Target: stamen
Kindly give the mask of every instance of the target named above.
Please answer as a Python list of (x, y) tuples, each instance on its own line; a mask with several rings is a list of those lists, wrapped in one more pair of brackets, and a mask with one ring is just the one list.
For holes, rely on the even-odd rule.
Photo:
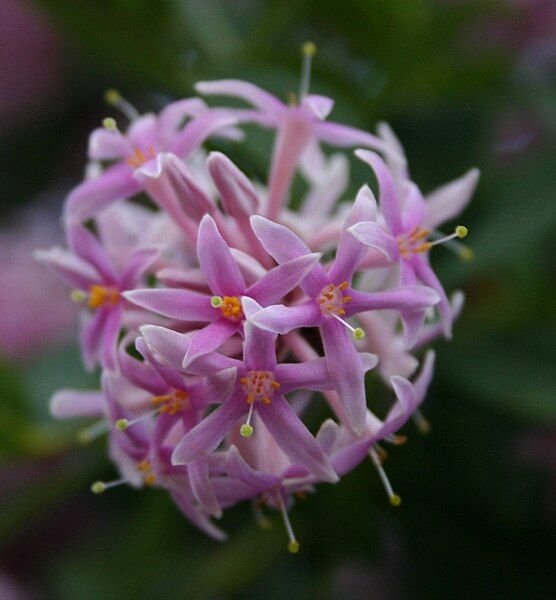
[(401, 499), (399, 495), (395, 494), (393, 490), (389, 480), (382, 466), (382, 463), (375, 449), (371, 448), (369, 451), (369, 456), (379, 476), (387, 494), (391, 505), (396, 507), (401, 505)]
[(402, 435), (390, 434), (385, 437), (384, 440), (389, 443), (393, 445), (399, 446), (405, 444), (407, 440), (407, 436)]
[(282, 517), (287, 533), (289, 540), (288, 547), (288, 551), (293, 554), (298, 553), (300, 547), (299, 543), (296, 538), (291, 525), (287, 511), (285, 507), (281, 493), (277, 493), (276, 497), (279, 509), (282, 515)]
[(108, 432), (110, 428), (110, 422), (106, 419), (101, 419), (90, 426), (82, 430), (77, 433), (77, 440), (83, 444), (88, 443), (94, 440)]
[(122, 418), (116, 421), (115, 426), (119, 431), (124, 431), (130, 427), (138, 423), (148, 419), (160, 412), (162, 408), (158, 408), (153, 411), (147, 413), (130, 421), (124, 418)]
[(118, 131), (117, 123), (116, 123), (115, 119), (109, 117), (104, 119), (103, 119), (102, 123), (103, 127), (110, 131)]
[(127, 480), (122, 478), (123, 479), (114, 480), (110, 482), (97, 481), (92, 484), (90, 490), (95, 494), (99, 494), (104, 492), (109, 489), (122, 485), (129, 483)]
[(243, 320), (244, 316), (240, 299), (235, 296), (225, 296), (221, 298), (221, 302), (219, 306), (215, 306), (212, 300), (216, 298), (215, 302), (218, 304), (218, 299), (221, 297), (215, 296), (211, 299), (211, 305), (221, 309), (223, 316), (230, 320), (237, 322)]
[(241, 436), (247, 438), (251, 437), (253, 433), (253, 428), (251, 424), (251, 420), (253, 415), (254, 407), (254, 398), (252, 398), (250, 404), (249, 410), (246, 422), (241, 426), (240, 431)]
[(302, 49), (303, 60), (299, 91), (299, 96), (300, 100), (309, 93), (311, 74), (312, 60), (316, 53), (316, 45), (312, 42), (307, 42), (303, 44)]
[(98, 284), (93, 284), (90, 289), (90, 293), (88, 295), (88, 306), (92, 309), (97, 309), (107, 304), (114, 306), (119, 302), (120, 297), (118, 289), (111, 288)]
[(336, 314), (334, 312), (330, 311), (331, 316), (333, 317), (341, 323), (348, 329), (349, 329), (353, 336), (355, 340), (360, 340), (365, 338), (365, 332), (362, 328), (358, 327), (354, 327), (345, 320)]
[(430, 247), (447, 242), (456, 238), (461, 238), (459, 239), (465, 238), (468, 234), (468, 228), (462, 225), (458, 225), (455, 229), (454, 233), (436, 240), (430, 243)]
[(426, 435), (430, 433), (431, 429), (431, 425), (429, 420), (425, 418), (421, 411), (417, 409), (412, 416), (414, 422), (416, 427), (421, 434)]
[(104, 98), (106, 103), (118, 109), (132, 122), (140, 118), (140, 114), (134, 106), (130, 102), (123, 98), (119, 91), (114, 89), (110, 89), (105, 91)]

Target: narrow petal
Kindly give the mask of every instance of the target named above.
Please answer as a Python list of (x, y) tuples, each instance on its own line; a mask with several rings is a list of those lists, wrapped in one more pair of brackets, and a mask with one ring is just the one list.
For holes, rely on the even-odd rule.
[(315, 116), (320, 120), (323, 120), (327, 118), (331, 112), (335, 101), (328, 97), (320, 95), (311, 94), (303, 97), (301, 104), (302, 107), (306, 108)]
[(479, 170), (474, 168), (470, 170), (460, 178), (441, 187), (429, 194), (426, 199), (426, 211), (423, 226), (430, 229), (434, 229), (444, 222), (455, 218), (466, 206), (469, 202), (476, 188), (480, 174)]
[(402, 193), (404, 199), (403, 214), (404, 229), (407, 231), (411, 231), (418, 227), (422, 226), (426, 208), (426, 204), (419, 188), (412, 182), (404, 182)]
[(34, 252), (33, 256), (42, 263), (46, 265), (65, 283), (72, 288), (84, 291), (88, 291), (91, 285), (99, 281), (100, 275), (93, 266), (68, 251), (56, 247), (48, 250), (38, 250)]
[(177, 445), (172, 455), (172, 461), (173, 465), (187, 464), (204, 456), (216, 449), (231, 428), (241, 416), (247, 412), (249, 406), (240, 395), (235, 395), (207, 416), (202, 422), (187, 433)]
[(380, 193), (380, 206), (386, 222), (391, 233), (395, 236), (401, 233), (403, 229), (401, 211), (398, 200), (394, 183), (392, 176), (383, 160), (377, 154), (373, 152), (362, 150), (356, 150), (355, 154), (361, 160), (367, 163), (373, 169), (379, 185)]
[(243, 100), (262, 110), (272, 112), (281, 112), (287, 107), (274, 96), (255, 85), (244, 81), (229, 79), (227, 80), (205, 81), (195, 83), (195, 88), (198, 93), (205, 95), (211, 95), (232, 96)]
[(232, 255), (228, 246), (220, 234), (215, 221), (207, 214), (202, 220), (199, 227), (198, 242), (198, 255), (201, 268), (214, 294), (222, 295), (239, 296), (245, 292), (245, 281)]
[(210, 481), (209, 465), (206, 458), (201, 458), (193, 462), (188, 465), (188, 472), (190, 485), (193, 493), (203, 510), (214, 517), (218, 518), (223, 514)]
[(340, 400), (346, 412), (350, 425), (356, 433), (361, 433), (364, 429), (367, 410), (365, 388), (365, 370), (358, 353), (344, 326), (332, 318), (323, 320), (320, 329), (329, 372), (335, 383)]
[(142, 326), (140, 330), (147, 346), (157, 359), (171, 367), (179, 370), (190, 343), (190, 336), (185, 335), (163, 327), (151, 325)]
[(181, 289), (153, 289), (148, 288), (123, 292), (123, 296), (130, 302), (147, 310), (181, 321), (211, 321), (221, 316), (220, 311), (212, 307), (209, 296)]
[(281, 384), (280, 393), (286, 394), (293, 390), (300, 389), (307, 389), (317, 391), (322, 391), (334, 388), (334, 382), (329, 372), (327, 362), (325, 358), (319, 358), (314, 360), (301, 363), (279, 364), (274, 371), (276, 380)]
[(68, 244), (73, 252), (82, 259), (92, 265), (108, 283), (117, 283), (118, 275), (112, 264), (112, 263), (105, 250), (98, 239), (90, 231), (83, 227), (76, 224), (67, 228)]
[(117, 345), (122, 322), (122, 316), (123, 310), (121, 306), (118, 306), (109, 308), (109, 313), (107, 317), (102, 337), (102, 365), (112, 370), (116, 369), (117, 363)]
[[(260, 216), (254, 215), (251, 219), (251, 224), (256, 235), (267, 252), (280, 264), (310, 253), (312, 252), (301, 239), (288, 228), (273, 222)], [(301, 286), (308, 295), (315, 297), (328, 284), (328, 278), (322, 265), (316, 264), (310, 272), (301, 283)]]
[(80, 334), (80, 344), (83, 360), (85, 367), (88, 371), (92, 371), (96, 365), (100, 355), (101, 346), (107, 319), (109, 315), (110, 309), (106, 308), (100, 308), (94, 315), (90, 316), (88, 320), (83, 325)]
[(398, 260), (399, 256), (399, 250), (398, 245), (395, 239), (375, 222), (367, 221), (357, 223), (349, 228), (349, 232), (360, 242), (381, 252), (389, 261), (394, 262)]
[(374, 293), (367, 293), (349, 289), (349, 294), (352, 299), (346, 306), (346, 311), (348, 316), (371, 310), (392, 309), (403, 311), (419, 311), (424, 310), (439, 303), (440, 299), (438, 294), (434, 289), (421, 285), (411, 285)]
[(147, 248), (143, 248), (136, 251), (131, 255), (127, 264), (120, 277), (119, 286), (121, 290), (129, 289), (135, 287), (148, 268), (152, 266), (159, 256), (161, 251), (160, 248), (152, 247)]
[(211, 152), (207, 160), (207, 165), (209, 172), (218, 191), (225, 211), (231, 216), (235, 218), (246, 219), (251, 215), (258, 212), (260, 202), (257, 194), (251, 182), (243, 172), (239, 170), (235, 164), (223, 154), (219, 152)]
[(65, 209), (65, 222), (82, 222), (90, 218), (116, 200), (127, 198), (139, 192), (142, 185), (132, 177), (132, 169), (125, 163), (120, 163), (104, 171), (99, 177), (85, 181), (74, 189), (67, 198)]
[(118, 359), (118, 363), (122, 373), (127, 379), (137, 386), (148, 391), (154, 395), (161, 395), (166, 391), (167, 387), (166, 383), (150, 363), (145, 360), (139, 360), (131, 356), (127, 351), (127, 346), (135, 341), (133, 336), (128, 334), (124, 337), (119, 346)]
[(213, 524), (206, 515), (202, 514), (193, 504), (192, 500), (183, 492), (171, 489), (170, 493), (174, 501), (179, 508), (190, 522), (196, 526), (202, 531), (217, 541), (224, 541), (227, 537), (224, 532)]
[(358, 240), (348, 231), (351, 226), (359, 222), (371, 221), (376, 218), (376, 201), (370, 189), (365, 186), (358, 194), (354, 203), (345, 220), (338, 244), (335, 260), (329, 272), (329, 276), (330, 280), (335, 282), (350, 281), (367, 251), (367, 247)]
[(221, 317), (211, 323), (191, 337), (190, 344), (183, 360), (182, 367), (185, 371), (197, 358), (216, 350), (227, 340), (239, 330), (240, 324)]
[(102, 161), (107, 160), (121, 160), (132, 152), (132, 148), (129, 142), (120, 132), (109, 130), (103, 127), (94, 130), (89, 137), (88, 152), (89, 159)]
[(244, 360), (249, 370), (264, 371), (273, 371), (276, 366), (276, 346), (277, 334), (257, 327), (249, 320), (261, 307), (253, 300), (247, 297), (243, 297), (243, 305), (247, 320), (244, 327), (245, 333), (244, 356)]
[(258, 495), (280, 483), (280, 478), (268, 473), (257, 471), (250, 467), (248, 463), (244, 460), (236, 446), (231, 446), (226, 456), (226, 462), (228, 469), (229, 476), (241, 481), (251, 487)]
[[(443, 324), (441, 320), (436, 323), (425, 325), (421, 331), (415, 346), (416, 348), (420, 348), (428, 346), (433, 341), (443, 333)], [(465, 299), (464, 293), (458, 290), (452, 294), (450, 301), (452, 320), (452, 326), (459, 317), (461, 313)]]
[(50, 412), (55, 418), (62, 419), (67, 419), (87, 417), (102, 417), (105, 413), (104, 404), (104, 394), (100, 391), (61, 389), (56, 392), (50, 399)]
[(304, 255), (281, 264), (267, 272), (261, 279), (247, 290), (246, 294), (263, 306), (267, 306), (280, 300), (300, 284), (300, 283), (318, 263), (321, 257), (321, 253), (313, 253)]
[(159, 134), (162, 145), (166, 148), (169, 147), (179, 131), (183, 128), (184, 122), (187, 118), (196, 117), (209, 109), (204, 101), (198, 98), (188, 98), (170, 103), (160, 112), (159, 119)]
[(315, 439), (303, 423), (291, 409), (284, 396), (274, 396), (271, 403), (267, 405), (261, 404), (257, 407), (257, 411), (269, 432), (286, 455), (295, 463), (303, 467), (323, 481), (336, 482), (338, 478), (324, 453)]
[(335, 146), (342, 147), (351, 147), (358, 146), (367, 147), (379, 150), (383, 150), (385, 146), (384, 142), (378, 137), (374, 135), (352, 127), (331, 122), (322, 122), (315, 125), (315, 135), (322, 141)]
[[(408, 310), (402, 312), (402, 318), (406, 348), (411, 349), (416, 343), (424, 322), (426, 314), (426, 310), (418, 310), (414, 311)], [(403, 286), (417, 284), (417, 278), (412, 263), (406, 260), (400, 260), (400, 284)]]
[(318, 306), (314, 301), (310, 301), (305, 304), (299, 306), (289, 307), (282, 305), (274, 305), (264, 308), (253, 315), (251, 318), (252, 323), (260, 328), (280, 334), (284, 334), (301, 327), (314, 327), (319, 325), (323, 318), (322, 312)]
[(421, 257), (417, 257), (413, 263), (417, 277), (426, 285), (434, 289), (438, 294), (440, 298), (437, 307), (443, 327), (444, 334), (447, 339), (451, 339), (452, 335), (452, 316), (450, 304), (441, 282), (439, 281), (434, 272), (426, 260)]
[(419, 402), (423, 402), (433, 377), (435, 361), (435, 353), (433, 350), (429, 350), (425, 356), (421, 370), (419, 374), (413, 383), (414, 389)]

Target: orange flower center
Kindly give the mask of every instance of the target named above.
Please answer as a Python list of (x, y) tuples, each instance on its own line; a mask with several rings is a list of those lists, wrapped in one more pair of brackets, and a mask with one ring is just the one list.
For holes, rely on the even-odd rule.
[(319, 303), (322, 313), (326, 316), (336, 315), (342, 317), (346, 312), (343, 306), (351, 301), (351, 296), (342, 294), (349, 285), (347, 281), (344, 281), (338, 285), (329, 284), (322, 290), (317, 298), (317, 302)]
[(97, 309), (103, 306), (108, 305), (115, 306), (118, 302), (120, 297), (119, 292), (117, 289), (112, 288), (97, 284), (91, 285), (88, 300), (88, 306), (93, 309)]
[(187, 392), (181, 390), (177, 390), (172, 393), (165, 395), (153, 397), (151, 401), (152, 405), (156, 407), (160, 407), (160, 413), (165, 414), (174, 415), (191, 407)]
[(272, 372), (266, 371), (249, 371), (246, 377), (241, 378), (240, 381), (246, 392), (246, 400), (248, 404), (252, 405), (256, 399), (266, 404), (270, 404), (272, 396), (276, 390), (277, 390), (281, 387), (279, 383), (274, 380)]
[(219, 307), (224, 317), (230, 320), (235, 321), (240, 321), (244, 319), (244, 316), (242, 308), (240, 299), (235, 296), (224, 296), (222, 299), (222, 303), (220, 307)]
[(153, 147), (149, 146), (146, 155), (139, 147), (135, 147), (133, 154), (127, 158), (127, 163), (133, 168), (137, 169), (150, 160), (156, 158), (156, 153)]
[(397, 240), (400, 253), (403, 258), (408, 258), (413, 254), (422, 253), (428, 251), (432, 246), (431, 242), (425, 241), (430, 232), (429, 230), (416, 227), (408, 233), (398, 236)]

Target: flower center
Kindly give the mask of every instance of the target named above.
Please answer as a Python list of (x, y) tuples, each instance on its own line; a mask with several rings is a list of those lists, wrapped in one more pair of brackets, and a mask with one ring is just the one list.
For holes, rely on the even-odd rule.
[(249, 371), (247, 376), (240, 379), (240, 381), (244, 388), (247, 394), (246, 400), (248, 404), (252, 405), (256, 399), (266, 404), (270, 404), (273, 392), (281, 387), (279, 383), (274, 380), (272, 372), (266, 371)]
[(133, 153), (127, 158), (127, 162), (132, 168), (136, 169), (140, 167), (150, 160), (156, 158), (156, 153), (153, 146), (149, 146), (146, 155), (139, 147), (135, 147)]
[(159, 412), (162, 414), (174, 415), (182, 411), (189, 409), (191, 405), (188, 396), (187, 392), (181, 390), (177, 390), (172, 393), (165, 395), (153, 397), (151, 401), (152, 405), (159, 408)]
[(420, 227), (416, 227), (408, 233), (398, 236), (397, 240), (400, 253), (403, 258), (409, 258), (412, 254), (416, 254), (428, 251), (432, 247), (431, 243), (425, 240), (430, 233), (430, 231), (426, 229), (421, 229)]
[(144, 478), (145, 485), (149, 486), (153, 485), (156, 479), (155, 475), (152, 472), (152, 466), (150, 460), (144, 460), (137, 465), (137, 469), (145, 475), (145, 480)]
[(349, 285), (346, 280), (338, 285), (328, 284), (320, 293), (317, 298), (319, 305), (324, 316), (343, 316), (346, 312), (343, 306), (351, 301), (352, 298), (348, 295), (344, 295), (343, 293)]
[(235, 296), (224, 296), (222, 299), (222, 303), (219, 307), (224, 317), (232, 321), (240, 321), (244, 319), (244, 316), (242, 308), (240, 299)]
[(118, 303), (120, 298), (119, 291), (116, 289), (97, 284), (93, 284), (90, 288), (90, 292), (88, 298), (88, 306), (93, 309), (97, 309), (103, 306), (108, 305), (114, 306)]

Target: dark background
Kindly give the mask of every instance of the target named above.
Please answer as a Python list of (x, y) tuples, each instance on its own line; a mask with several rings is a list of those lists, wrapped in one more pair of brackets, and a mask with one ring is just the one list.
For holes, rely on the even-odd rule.
[[(40, 3), (0, 0), (0, 268), (0, 550), (0, 598), (371, 598), (556, 598), (556, 420), (554, 236), (556, 220), (556, 5), (552, 0), (406, 0), (222, 1), (44, 0)], [(230, 511), (223, 520), (231, 540), (216, 545), (188, 525), (163, 492), (119, 489), (96, 498), (87, 489), (93, 479), (115, 477), (101, 440), (84, 448), (74, 441), (81, 424), (54, 423), (46, 407), (55, 388), (95, 386), (95, 378), (83, 375), (75, 348), (59, 341), (70, 337), (76, 319), (59, 284), (36, 275), (25, 282), (24, 270), (37, 268), (24, 259), (46, 229), (47, 246), (61, 236), (57, 221), (64, 195), (83, 175), (87, 132), (113, 111), (102, 100), (105, 88), (117, 87), (142, 110), (157, 109), (169, 100), (191, 94), (195, 80), (236, 77), (252, 80), (283, 98), (298, 85), (301, 43), (308, 39), (318, 45), (311, 90), (336, 98), (333, 119), (371, 130), (378, 120), (389, 120), (406, 147), (413, 177), (425, 192), (477, 165), (483, 173), (476, 196), (461, 220), (468, 226), (475, 259), (466, 263), (439, 248), (433, 258), (447, 289), (463, 288), (468, 299), (452, 343), (437, 342), (437, 375), (424, 408), (433, 428), (426, 438), (407, 425), (408, 443), (390, 453), (387, 470), (404, 502), (399, 509), (390, 508), (371, 465), (363, 464), (336, 486), (321, 486), (315, 495), (297, 504), (291, 516), (302, 548), (297, 557), (286, 554), (284, 533), (277, 517), (268, 531), (254, 524), (247, 503)], [(249, 175), (264, 180), (270, 139), (254, 131), (246, 147), (223, 147)], [(351, 194), (365, 181), (367, 171), (354, 164)], [(32, 328), (68, 314), (46, 332)], [(385, 394), (379, 382), (369, 382), (378, 399)]]

